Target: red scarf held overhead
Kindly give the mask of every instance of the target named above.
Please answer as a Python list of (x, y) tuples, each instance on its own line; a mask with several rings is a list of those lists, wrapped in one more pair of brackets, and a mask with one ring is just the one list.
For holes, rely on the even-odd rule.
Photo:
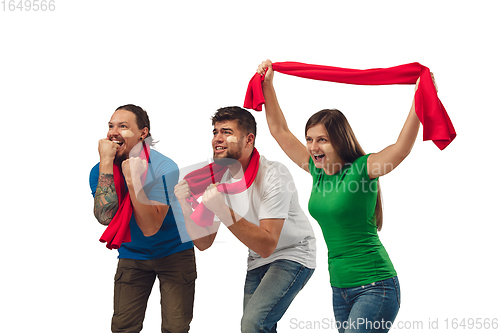
[[(119, 202), (119, 207), (113, 218), (100, 238), (100, 242), (105, 243), (107, 248), (112, 249), (118, 249), (121, 245), (123, 243), (131, 242), (130, 225), (130, 220), (132, 216), (133, 210), (132, 204), (129, 193), (125, 187), (121, 167), (113, 164), (113, 174), (115, 187)], [(149, 162), (149, 157), (150, 147), (143, 142), (143, 148), (140, 155), (141, 159), (145, 160)], [(141, 177), (141, 181), (144, 183), (147, 173), (147, 169)]]
[[(456, 136), (456, 132), (446, 111), (438, 97), (428, 68), (417, 63), (412, 63), (388, 68), (360, 70), (308, 64), (293, 62), (278, 62), (272, 64), (273, 69), (278, 72), (299, 77), (333, 82), (363, 85), (413, 84), (420, 78), (419, 86), (415, 94), (415, 110), (418, 117), (423, 126), (423, 140), (432, 140), (441, 151), (448, 146)], [(251, 79), (245, 96), (244, 107), (260, 111), (265, 102), (261, 84), (265, 77), (257, 73)]]
[[(214, 163), (210, 163), (209, 165), (194, 171), (186, 175), (184, 179), (188, 182), (192, 196), (185, 200), (191, 202), (194, 211), (191, 215), (191, 219), (199, 226), (204, 227), (213, 225), (214, 213), (205, 207), (203, 203), (198, 203), (197, 198), (201, 196), (209, 185), (220, 181), (228, 168), (227, 166), (218, 165)], [(248, 166), (245, 171), (243, 179), (237, 182), (230, 184), (221, 184), (217, 185), (218, 191), (228, 194), (235, 194), (243, 192), (251, 186), (255, 179), (259, 168), (260, 155), (255, 147)]]

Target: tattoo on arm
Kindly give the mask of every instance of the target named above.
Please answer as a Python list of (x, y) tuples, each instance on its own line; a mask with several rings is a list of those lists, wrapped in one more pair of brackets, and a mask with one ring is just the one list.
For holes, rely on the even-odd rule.
[(111, 221), (116, 213), (119, 205), (118, 198), (115, 187), (114, 183), (113, 174), (108, 174), (100, 173), (94, 199), (94, 214), (96, 218), (101, 224), (108, 225)]

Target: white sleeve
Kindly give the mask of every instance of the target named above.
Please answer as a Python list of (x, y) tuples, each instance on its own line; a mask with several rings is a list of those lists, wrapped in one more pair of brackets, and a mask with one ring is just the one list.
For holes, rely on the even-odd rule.
[(278, 164), (274, 167), (269, 169), (267, 172), (262, 192), (262, 199), (259, 210), (259, 220), (266, 219), (281, 219), (279, 218), (287, 219), (289, 214), (291, 200), (295, 187), (291, 176), (287, 168), (283, 164)]

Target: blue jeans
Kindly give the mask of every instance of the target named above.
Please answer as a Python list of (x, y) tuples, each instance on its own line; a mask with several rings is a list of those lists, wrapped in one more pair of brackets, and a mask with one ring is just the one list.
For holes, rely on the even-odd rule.
[(310, 269), (298, 263), (288, 260), (277, 260), (269, 264), (254, 269), (247, 272), (244, 290), (244, 311), (241, 323), (241, 333), (268, 332), (276, 332), (277, 323), (281, 318), (297, 294), (305, 285), (313, 273), (315, 269)]
[(388, 332), (394, 322), (400, 306), (400, 288), (397, 276), (384, 280), (375, 282), (364, 286), (349, 288), (338, 288), (332, 286), (333, 292), (333, 305), (336, 325), (340, 333), (357, 332), (357, 333), (380, 332)]

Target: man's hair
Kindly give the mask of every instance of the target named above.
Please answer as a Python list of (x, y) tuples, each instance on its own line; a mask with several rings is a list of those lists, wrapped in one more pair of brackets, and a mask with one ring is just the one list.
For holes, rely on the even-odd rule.
[(145, 137), (149, 137), (151, 136), (151, 132), (150, 121), (148, 115), (146, 111), (140, 107), (132, 104), (128, 104), (119, 107), (114, 111), (123, 110), (128, 111), (134, 113), (138, 127), (141, 131), (144, 127), (148, 128), (148, 135)]
[[(256, 138), (256, 122), (254, 116), (247, 110), (237, 106), (233, 106), (229, 107), (219, 108), (216, 113), (212, 117), (212, 126), (219, 122), (231, 120), (237, 120), (239, 128), (245, 135), (252, 133)], [(255, 138), (254, 140), (254, 146), (255, 144)]]

